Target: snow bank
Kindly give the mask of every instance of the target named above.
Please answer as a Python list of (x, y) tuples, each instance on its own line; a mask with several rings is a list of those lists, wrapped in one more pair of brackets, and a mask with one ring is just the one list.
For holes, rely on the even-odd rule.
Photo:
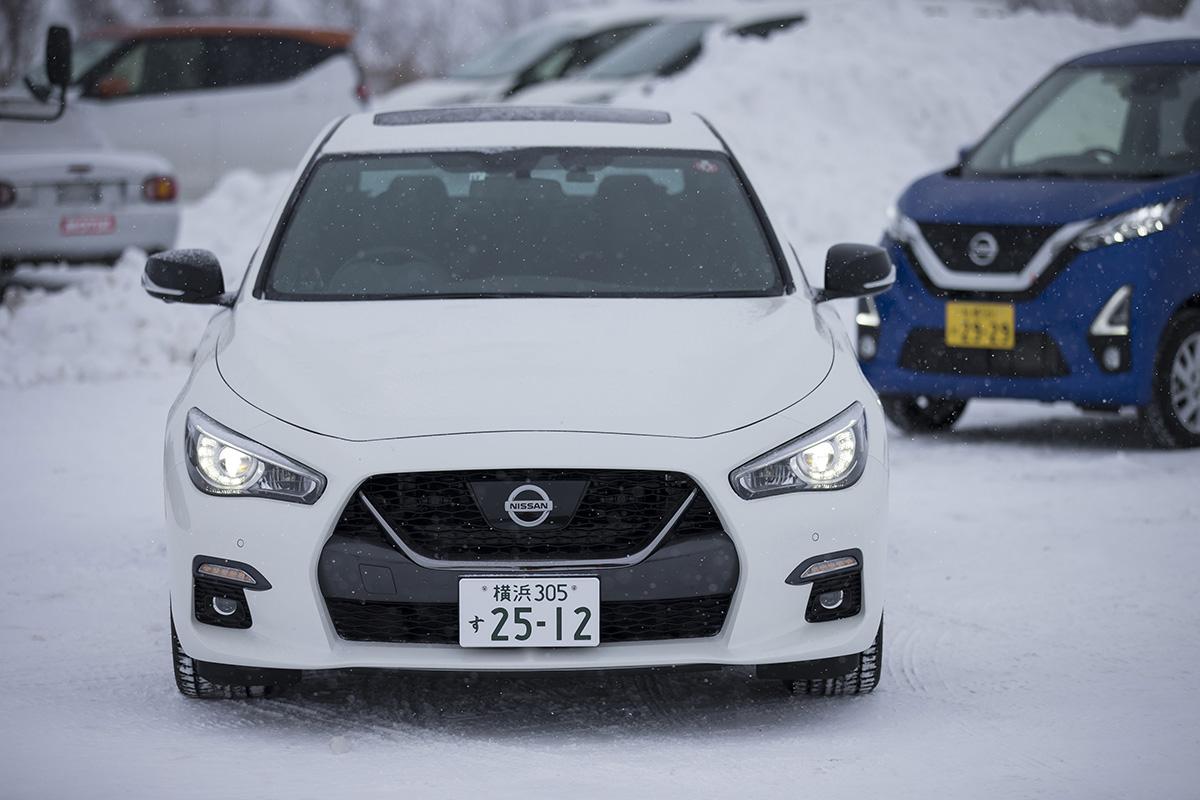
[(1200, 5), (1176, 22), (1143, 21), (1121, 30), (1062, 15), (1012, 14), (974, 3), (913, 3), (906, 0), (873, 0), (815, 6), (808, 25), (764, 40), (713, 37), (700, 61), (679, 77), (624, 93), (614, 104), (693, 109), (707, 115), (739, 151), (757, 188), (783, 213), (783, 223), (812, 277), (817, 278), (828, 246), (842, 240), (877, 241), (887, 209), (910, 180), (953, 163), (959, 147), (976, 141), (1017, 98), (1054, 66), (1080, 53), (1128, 43), (1200, 35)]
[[(139, 284), (146, 254), (131, 249), (113, 268), (54, 268), (25, 271), (34, 280), (68, 285), (55, 293), (43, 288), (11, 288), (0, 308), (0, 386), (28, 385), (37, 383), (105, 379), (157, 374), (174, 365), (189, 364), (196, 343), (213, 309), (205, 307), (170, 305), (149, 298)], [(227, 175), (210, 194), (184, 209), (179, 246), (212, 249), (222, 261), (227, 286), (237, 286), (248, 262), (287, 183), (288, 176), (260, 177), (244, 171)]]

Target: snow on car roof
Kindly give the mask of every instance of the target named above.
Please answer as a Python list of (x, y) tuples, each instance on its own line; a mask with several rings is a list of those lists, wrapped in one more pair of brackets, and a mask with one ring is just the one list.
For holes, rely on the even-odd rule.
[(725, 151), (722, 143), (701, 117), (691, 113), (569, 106), (543, 106), (499, 105), (421, 109), (376, 114), (368, 112), (349, 116), (334, 130), (321, 152), (328, 153), (428, 151), (476, 148), (550, 147), (621, 147)]

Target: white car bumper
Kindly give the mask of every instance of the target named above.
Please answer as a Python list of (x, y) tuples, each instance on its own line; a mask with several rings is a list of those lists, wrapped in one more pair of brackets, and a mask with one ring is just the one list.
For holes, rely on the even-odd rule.
[[(199, 367), (169, 415), (166, 442), (165, 480), (174, 621), (183, 649), (195, 659), (220, 664), (288, 669), (375, 668), (460, 671), (591, 669), (697, 665), (754, 665), (826, 659), (860, 652), (871, 646), (882, 616), (888, 486), (887, 449), (882, 413), (851, 356), (841, 353), (830, 376), (810, 396), (784, 412), (735, 432), (699, 439), (551, 432), (492, 433), (356, 442), (317, 435), (291, 426), (245, 403), (225, 386), (210, 363)], [(538, 468), (672, 470), (690, 475), (710, 500), (737, 552), (737, 587), (720, 633), (703, 638), (609, 643), (590, 648), (478, 649), (454, 645), (348, 641), (337, 634), (317, 579), (322, 550), (359, 485), (371, 475), (420, 471)], [(216, 497), (200, 493), (189, 480), (184, 457), (185, 415), (192, 406), (248, 437), (322, 471), (329, 481), (322, 497), (312, 506), (256, 498)], [(853, 487), (833, 492), (803, 492), (747, 501), (735, 494), (727, 478), (733, 468), (833, 418), (857, 399), (866, 407), (870, 455), (864, 474)], [(198, 622), (193, 613), (193, 560), (198, 554), (252, 565), (272, 584), (270, 590), (245, 593), (254, 623), (247, 629), (228, 629)], [(853, 617), (815, 624), (804, 621), (811, 585), (790, 585), (784, 581), (801, 562), (816, 556), (852, 548), (862, 551), (863, 609)]]
[(0, 211), (0, 258), (21, 262), (68, 261), (74, 262), (117, 258), (126, 248), (137, 248), (151, 252), (170, 249), (175, 243), (179, 225), (179, 209), (175, 203), (122, 205), (110, 208), (12, 208)]

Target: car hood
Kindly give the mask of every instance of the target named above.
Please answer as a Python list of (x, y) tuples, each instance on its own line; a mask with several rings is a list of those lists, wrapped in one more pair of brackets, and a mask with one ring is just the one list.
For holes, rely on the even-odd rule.
[(796, 296), (744, 299), (504, 299), (347, 302), (276, 302), (251, 300), (239, 303), (218, 343), (217, 367), (229, 387), (248, 402), (273, 416), (315, 432), (353, 441), (472, 432), (546, 430), (700, 437), (728, 431), (761, 420), (797, 402), (822, 382), (832, 366), (833, 343), (806, 299)]
[(898, 205), (901, 212), (919, 222), (952, 223), (971, 225), (1057, 225), (1114, 214), (1123, 210), (1167, 199), (1189, 195), (1195, 190), (1195, 175), (1154, 181), (1088, 180), (1053, 178), (1000, 179), (996, 178), (964, 178), (938, 172), (917, 181), (903, 195)]

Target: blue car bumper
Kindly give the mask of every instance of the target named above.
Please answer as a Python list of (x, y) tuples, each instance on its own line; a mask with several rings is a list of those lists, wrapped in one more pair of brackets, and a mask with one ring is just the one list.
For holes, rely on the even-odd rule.
[[(977, 296), (940, 290), (928, 283), (914, 263), (912, 252), (902, 243), (886, 238), (884, 244), (897, 267), (897, 286), (876, 300), (880, 319), (875, 356), (862, 362), (864, 372), (880, 394), (923, 395), (964, 399), (982, 397), (1067, 401), (1092, 406), (1140, 405), (1149, 401), (1157, 344), (1173, 304), (1157, 287), (1156, 241), (1144, 241), (1072, 255), (1037, 292), (1011, 296)], [(952, 300), (1013, 302), (1018, 346), (1015, 352), (972, 350), (946, 347), (944, 335), (946, 304)], [(1113, 342), (1089, 336), (1091, 325), (1106, 303), (1123, 285), (1132, 287), (1129, 335)], [(1122, 364), (1114, 371), (1101, 365), (1103, 348), (1110, 344), (1118, 346)]]

